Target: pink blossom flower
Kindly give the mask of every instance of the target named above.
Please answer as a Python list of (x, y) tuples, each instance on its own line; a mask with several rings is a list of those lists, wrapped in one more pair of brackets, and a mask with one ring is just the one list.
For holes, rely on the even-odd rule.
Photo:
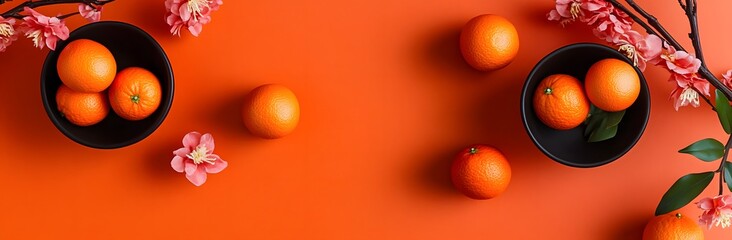
[(93, 6), (89, 4), (82, 3), (78, 5), (78, 10), (81, 16), (88, 20), (92, 22), (95, 22), (100, 21), (101, 17), (101, 13), (103, 6), (99, 5)]
[(202, 135), (197, 132), (190, 132), (184, 136), (182, 141), (183, 147), (173, 152), (175, 156), (171, 161), (171, 165), (174, 170), (181, 173), (185, 172), (186, 178), (196, 186), (201, 186), (207, 180), (207, 173), (218, 173), (225, 169), (229, 164), (213, 152), (215, 146), (212, 135), (208, 133)]
[(650, 34), (645, 37), (639, 33), (633, 30), (630, 30), (619, 40), (618, 45), (620, 45), (620, 51), (626, 54), (627, 57), (632, 60), (641, 71), (644, 71), (646, 67), (646, 62), (660, 57), (663, 42), (657, 35)]
[(729, 227), (732, 222), (732, 196), (728, 195), (722, 195), (712, 198), (705, 198), (696, 203), (699, 208), (703, 210), (702, 214), (699, 218), (699, 223), (706, 226), (711, 230), (712, 225), (717, 226), (721, 226), (723, 228)]
[(166, 21), (171, 27), (170, 33), (180, 36), (180, 30), (185, 27), (190, 31), (193, 36), (198, 36), (202, 30), (203, 25), (209, 23), (211, 20), (211, 12), (216, 10), (223, 4), (223, 0), (166, 0), (165, 5), (167, 10), (166, 17)]
[(672, 92), (670, 98), (674, 101), (674, 105), (676, 112), (681, 107), (689, 105), (696, 107), (700, 106), (699, 93), (709, 96), (710, 94), (710, 83), (696, 74), (680, 74), (672, 72), (671, 76), (668, 80), (675, 82), (677, 86)]
[(684, 75), (687, 74), (692, 74), (697, 72), (701, 65), (701, 61), (694, 56), (684, 51), (676, 50), (673, 47), (669, 46), (660, 55), (661, 62), (656, 63), (673, 72)]
[(50, 49), (55, 51), (56, 44), (59, 39), (64, 40), (68, 38), (69, 34), (69, 30), (64, 21), (56, 17), (48, 17), (37, 12), (29, 7), (25, 7), (24, 11), (28, 12), (30, 15), (23, 18), (24, 22), (22, 23), (21, 27), (26, 36), (33, 41), (35, 47), (42, 49), (44, 45)]
[(722, 75), (722, 80), (723, 84), (729, 88), (732, 88), (732, 69), (731, 69)]
[(16, 19), (10, 18), (4, 18), (0, 16), (0, 52), (4, 52), (7, 47), (12, 44), (13, 41), (17, 40), (17, 33), (14, 27)]
[(555, 9), (550, 11), (547, 15), (547, 19), (555, 21), (559, 21), (564, 24), (577, 20), (585, 21), (585, 16), (590, 16), (592, 11), (597, 11), (603, 7), (609, 5), (606, 1), (602, 0), (556, 0), (556, 4)]

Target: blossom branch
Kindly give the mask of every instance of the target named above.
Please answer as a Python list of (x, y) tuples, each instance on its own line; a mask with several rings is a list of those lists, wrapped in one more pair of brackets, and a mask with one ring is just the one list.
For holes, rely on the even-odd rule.
[[(18, 19), (22, 19), (24, 16), (20, 14), (25, 7), (34, 8), (50, 5), (58, 4), (81, 3), (85, 3), (85, 4), (101, 6), (108, 3), (115, 1), (116, 0), (52, 0), (34, 1), (30, 0), (25, 2), (24, 2), (0, 15), (4, 18), (8, 18), (10, 17)], [(5, 2), (10, 0), (1, 0), (0, 4)]]
[[(649, 26), (658, 31), (659, 35), (658, 36), (663, 38), (667, 42), (676, 49), (687, 52), (684, 47), (680, 45), (660, 23), (655, 17), (644, 10), (633, 0), (626, 0), (627, 3), (637, 12), (647, 20), (648, 24), (640, 24), (641, 20), (639, 24), (649, 32), (653, 29), (649, 30)], [(723, 84), (707, 67), (704, 63), (704, 60), (700, 59), (702, 61), (702, 65), (699, 69), (699, 75), (708, 80), (711, 85), (723, 92), (723, 93), (728, 99), (732, 99), (732, 91)], [(621, 4), (616, 0), (606, 0), (610, 3), (633, 18), (636, 22), (638, 17), (632, 12)], [(698, 35), (694, 35), (691, 41), (698, 41)], [(694, 0), (691, 10), (695, 10), (697, 8)], [(693, 14), (693, 18), (695, 19), (696, 14)], [(694, 33), (698, 34), (698, 30)], [(689, 8), (688, 4), (686, 7)]]
[(701, 46), (698, 27), (697, 12), (696, 0), (686, 0), (686, 5), (685, 12), (689, 21), (691, 32), (688, 37), (692, 40), (693, 47), (695, 48), (696, 57), (701, 60), (703, 66), (706, 66)]

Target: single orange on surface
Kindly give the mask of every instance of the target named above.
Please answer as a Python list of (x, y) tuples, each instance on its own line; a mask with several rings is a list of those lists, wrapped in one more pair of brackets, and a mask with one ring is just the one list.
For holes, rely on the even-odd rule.
[(155, 112), (161, 103), (162, 92), (160, 82), (154, 74), (145, 69), (137, 67), (129, 67), (119, 72), (112, 83), (109, 88), (109, 98), (110, 104), (115, 113), (126, 120), (140, 120), (146, 118)]
[(597, 62), (592, 65), (588, 71), (585, 78), (585, 89), (588, 97), (592, 104), (605, 111), (614, 112), (625, 110), (633, 104), (638, 97), (640, 92), (640, 79), (634, 67), (622, 60), (609, 58)]
[(475, 199), (488, 199), (496, 197), (505, 191), (509, 184), (511, 177), (511, 168), (505, 156), (497, 149), (489, 146), (481, 145), (475, 145), (462, 150), (453, 162), (451, 170), (451, 176), (453, 184), (460, 192), (469, 197)]
[(56, 66), (59, 77), (63, 83), (73, 90), (81, 92), (100, 92), (106, 89), (110, 85), (114, 78), (117, 70), (116, 62), (111, 52), (103, 45), (94, 41), (86, 39), (79, 39), (71, 42), (67, 45), (63, 49), (59, 55)]
[(63, 84), (61, 84), (56, 94), (57, 109), (62, 113), (63, 117), (73, 124), (80, 126), (89, 126), (100, 122), (109, 114), (109, 107), (105, 92), (96, 92), (92, 93), (78, 92), (71, 89)]
[(244, 123), (247, 129), (253, 134), (260, 137), (270, 139), (281, 138), (291, 133), (299, 123), (300, 111), (299, 103), (294, 93), (289, 89), (281, 85), (273, 84), (266, 84), (258, 87), (251, 91), (244, 101), (242, 114)]
[(543, 79), (539, 84), (534, 93), (533, 102), (534, 111), (541, 122), (554, 129), (562, 130), (566, 130), (574, 128), (582, 124), (589, 114), (590, 108), (590, 103), (584, 93), (584, 90), (580, 81), (572, 76), (564, 74), (554, 74)]
[(657, 216), (650, 220), (645, 227), (642, 240), (704, 240), (704, 235), (703, 231), (697, 222), (688, 217), (684, 216), (679, 213), (674, 214), (672, 213)]
[(485, 14), (473, 18), (463, 27), (460, 37), (460, 49), (466, 62), (474, 68), (481, 71), (490, 71), (499, 69), (504, 67), (511, 63), (517, 54), (519, 47), (519, 39), (517, 30), (511, 22), (505, 18), (497, 15)]

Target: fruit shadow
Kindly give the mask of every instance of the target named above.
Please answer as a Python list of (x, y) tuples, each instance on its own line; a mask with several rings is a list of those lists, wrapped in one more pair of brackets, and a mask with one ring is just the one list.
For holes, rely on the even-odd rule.
[[(427, 30), (422, 37), (416, 39), (429, 39), (430, 41), (420, 44), (416, 44), (422, 48), (418, 50), (418, 54), (415, 58), (417, 62), (415, 67), (421, 71), (432, 71), (436, 74), (446, 75), (440, 79), (451, 81), (455, 81), (455, 79), (474, 79), (483, 78), (492, 73), (488, 72), (481, 72), (471, 67), (463, 58), (460, 49), (460, 35), (463, 22), (456, 22), (447, 24)], [(445, 69), (449, 70), (450, 74), (445, 74)], [(425, 64), (432, 67), (428, 68), (424, 68)]]
[(158, 1), (143, 1), (136, 4), (134, 14), (138, 16), (135, 19), (136, 24), (141, 28), (145, 29), (151, 35), (155, 37), (165, 36), (166, 37), (171, 36), (170, 29), (165, 20), (166, 9), (164, 7), (163, 3)]
[[(180, 173), (175, 172), (172, 168), (170, 164), (171, 161), (174, 156), (173, 151), (181, 147), (182, 147), (180, 141), (166, 141), (166, 143), (160, 143), (155, 145), (158, 147), (152, 148), (151, 147), (145, 158), (148, 165), (149, 175), (157, 180), (162, 181), (172, 181), (177, 178)], [(186, 133), (182, 133), (180, 135), (182, 136)]]
[(622, 219), (618, 219), (614, 221), (614, 223), (606, 224), (602, 225), (608, 227), (604, 230), (610, 231), (605, 236), (604, 240), (616, 240), (635, 239), (639, 239), (642, 237), (644, 228), (646, 224), (651, 218), (640, 216), (626, 216)]
[(253, 87), (252, 88), (225, 95), (218, 101), (220, 104), (209, 109), (207, 115), (212, 117), (207, 118), (208, 126), (214, 126), (216, 132), (215, 135), (225, 135), (225, 138), (230, 139), (238, 139), (248, 145), (251, 144), (262, 143), (261, 138), (255, 136), (246, 129), (241, 116), (244, 97)]
[(439, 151), (431, 152), (423, 152), (427, 154), (418, 157), (424, 160), (424, 164), (418, 167), (416, 173), (416, 183), (421, 190), (426, 188), (429, 193), (442, 197), (463, 197), (454, 187), (451, 180), (451, 169), (452, 163), (455, 157), (460, 150), (460, 147), (456, 147), (452, 148), (446, 148)]

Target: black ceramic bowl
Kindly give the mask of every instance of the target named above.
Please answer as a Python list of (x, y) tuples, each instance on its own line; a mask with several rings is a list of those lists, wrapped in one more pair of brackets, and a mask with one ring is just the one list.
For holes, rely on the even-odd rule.
[[(174, 89), (174, 78), (170, 63), (165, 53), (159, 44), (148, 34), (141, 29), (129, 24), (118, 22), (97, 22), (83, 26), (71, 32), (67, 40), (58, 42), (56, 50), (49, 52), (42, 69), (41, 78), (41, 91), (42, 101), (49, 118), (58, 129), (69, 138), (78, 143), (92, 148), (109, 149), (124, 147), (139, 142), (151, 134), (161, 125), (172, 105)], [(76, 126), (65, 119), (57, 109), (55, 95), (61, 83), (56, 68), (57, 60), (60, 53), (68, 43), (77, 39), (89, 39), (100, 43), (111, 51), (116, 61), (118, 72), (128, 67), (136, 66), (144, 68), (150, 71), (159, 79), (162, 89), (162, 97), (160, 107), (150, 116), (140, 121), (130, 121), (122, 119), (110, 110), (110, 114), (101, 122), (91, 126), (84, 127)]]
[(536, 116), (533, 107), (533, 98), (534, 92), (539, 83), (546, 77), (553, 74), (562, 73), (573, 76), (582, 81), (587, 71), (591, 65), (600, 60), (608, 58), (619, 59), (630, 63), (629, 59), (614, 49), (603, 45), (588, 43), (580, 43), (563, 47), (544, 57), (533, 69), (528, 76), (522, 91), (521, 102), (521, 109), (522, 117), (525, 128), (533, 142), (542, 152), (555, 161), (569, 166), (586, 168), (600, 166), (612, 162), (625, 154), (637, 143), (645, 129), (649, 117), (650, 107), (650, 100), (648, 88), (642, 73), (636, 67), (641, 83), (641, 90), (639, 96), (632, 106), (627, 109), (614, 138), (600, 142), (588, 143), (583, 135), (584, 125), (568, 130), (555, 130), (543, 124)]

